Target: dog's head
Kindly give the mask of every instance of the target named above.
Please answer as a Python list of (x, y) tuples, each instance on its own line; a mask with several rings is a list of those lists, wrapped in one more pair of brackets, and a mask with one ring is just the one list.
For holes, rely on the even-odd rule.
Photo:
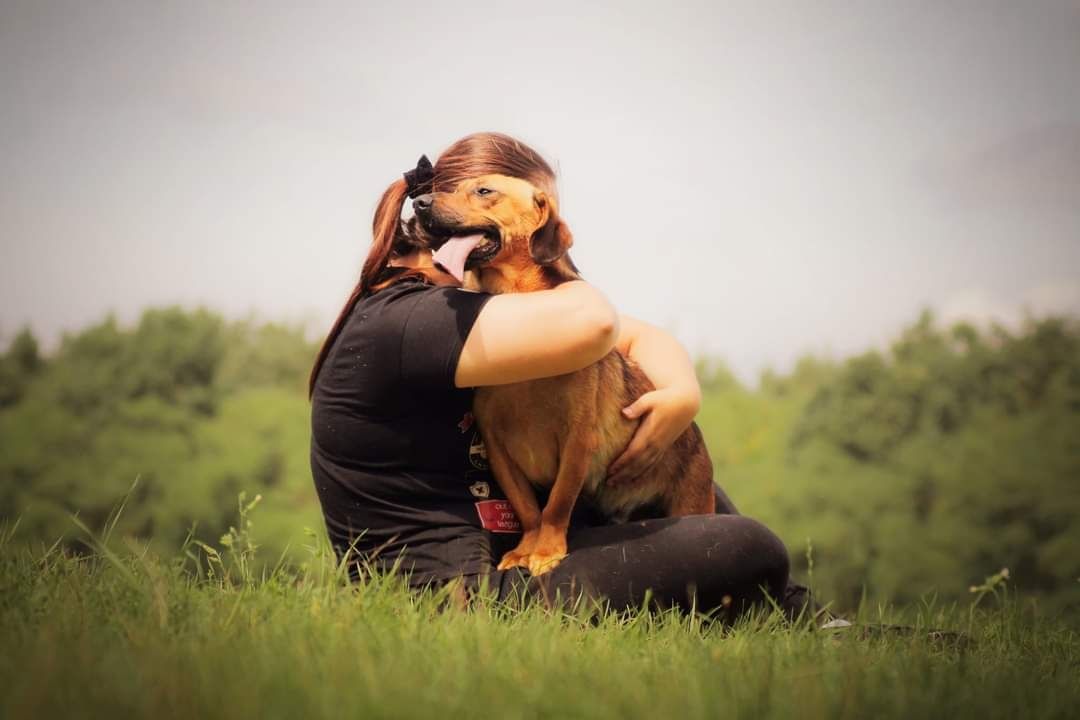
[[(559, 216), (553, 198), (526, 180), (502, 175), (486, 175), (462, 181), (453, 192), (436, 192), (416, 198), (413, 203), (416, 216), (431, 248), (436, 251), (435, 261), (460, 279), (465, 270), (483, 270), (487, 268), (525, 268), (529, 266), (553, 266), (564, 258), (573, 241), (571, 233)], [(565, 262), (573, 268), (567, 257)]]

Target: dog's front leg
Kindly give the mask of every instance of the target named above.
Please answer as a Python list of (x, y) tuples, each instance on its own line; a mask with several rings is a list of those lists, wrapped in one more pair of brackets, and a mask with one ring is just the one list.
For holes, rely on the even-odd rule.
[(490, 437), (482, 432), (489, 461), (494, 477), (510, 503), (522, 526), (523, 534), (518, 546), (504, 555), (496, 569), (503, 570), (515, 567), (528, 567), (528, 562), (538, 538), (541, 514), (534, 490), (521, 471), (509, 456), (496, 437)]
[(528, 559), (528, 566), (532, 575), (541, 575), (554, 569), (567, 555), (567, 536), (571, 514), (586, 480), (592, 453), (595, 449), (596, 443), (592, 431), (570, 432), (566, 442), (560, 453), (561, 460), (555, 482), (548, 500), (541, 515), (539, 531), (531, 555)]

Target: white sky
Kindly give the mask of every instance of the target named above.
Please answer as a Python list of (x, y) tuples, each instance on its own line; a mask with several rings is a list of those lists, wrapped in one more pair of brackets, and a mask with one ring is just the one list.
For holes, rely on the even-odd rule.
[(561, 172), (562, 211), (576, 236), (575, 261), (624, 311), (669, 328), (694, 351), (721, 354), (747, 379), (767, 365), (785, 369), (805, 350), (843, 355), (886, 340), (928, 305), (950, 316), (1016, 318), (1022, 310), (1080, 312), (1080, 2), (1063, 2), (717, 3), (296, 3), (293, 8), (213, 2), (1, 2), (0, 22), (0, 338), (28, 322), (48, 343), (113, 311), (129, 322), (147, 304), (205, 304), (229, 314), (329, 324), (354, 281), (369, 238), (370, 216), (380, 192), (424, 152), (434, 157), (454, 139), (480, 129), (515, 134), (545, 154)]

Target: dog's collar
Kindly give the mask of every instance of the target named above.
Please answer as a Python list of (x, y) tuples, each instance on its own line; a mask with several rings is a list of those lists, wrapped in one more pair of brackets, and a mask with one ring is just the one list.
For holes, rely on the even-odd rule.
[(431, 192), (434, 178), (434, 172), (432, 164), (426, 155), (422, 155), (418, 160), (415, 168), (405, 172), (403, 176), (405, 180), (407, 188), (407, 194), (409, 198), (414, 199), (421, 195)]

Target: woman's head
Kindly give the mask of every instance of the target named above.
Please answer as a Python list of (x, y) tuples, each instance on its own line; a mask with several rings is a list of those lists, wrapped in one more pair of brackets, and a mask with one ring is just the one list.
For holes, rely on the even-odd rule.
[(452, 191), (461, 181), (482, 175), (499, 174), (523, 179), (551, 194), (555, 195), (555, 173), (546, 161), (535, 151), (520, 141), (499, 133), (488, 132), (469, 135), (457, 141), (441, 154), (434, 167), (433, 190), (438, 191)]
[[(555, 172), (536, 151), (516, 139), (500, 133), (484, 132), (469, 135), (455, 142), (442, 153), (434, 165), (430, 191), (451, 191), (463, 180), (481, 175), (498, 174), (524, 179), (557, 199)], [(357, 300), (396, 279), (408, 276), (422, 276), (424, 270), (395, 266), (394, 259), (416, 250), (417, 244), (400, 218), (410, 190), (403, 177), (393, 182), (382, 195), (374, 215), (372, 244), (362, 269), (360, 279), (334, 324), (321, 349), (310, 377), (309, 390), (313, 388), (315, 379), (329, 349)]]

